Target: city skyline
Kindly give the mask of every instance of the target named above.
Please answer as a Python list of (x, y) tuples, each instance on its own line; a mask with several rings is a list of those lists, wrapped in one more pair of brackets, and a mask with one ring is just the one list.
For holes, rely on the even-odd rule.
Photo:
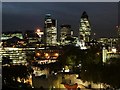
[(1, 33), (0, 52), (1, 60), (0, 58), (1, 67), (1, 71), (0, 76), (2, 85), (1, 86), (2, 89), (13, 89), (11, 88), (18, 89), (39, 89), (45, 90), (49, 89), (51, 90), (56, 89), (63, 90), (61, 89), (72, 90), (77, 90), (86, 89), (93, 90), (98, 89), (103, 90), (107, 90), (112, 89), (110, 90), (120, 89), (119, 79), (120, 73), (120, 21), (118, 16), (120, 15), (119, 8), (120, 10), (120, 2), (103, 2), (99, 3), (95, 2), (3, 2), (2, 9), (2, 26), (3, 32)]
[(2, 11), (3, 9), (3, 14), (2, 12), (3, 18), (3, 22), (2, 20), (3, 26), (3, 31), (15, 31), (34, 30), (37, 28), (44, 30), (44, 22), (45, 14), (50, 13), (52, 17), (52, 18), (57, 19), (58, 23), (58, 32), (61, 30), (59, 29), (61, 24), (67, 24), (71, 25), (71, 29), (74, 30), (76, 36), (77, 35), (78, 35), (80, 19), (83, 12), (86, 11), (89, 17), (91, 25), (92, 30), (91, 28), (92, 33), (96, 33), (96, 36), (99, 37), (112, 37), (116, 36), (116, 27), (118, 24), (117, 15), (119, 14), (117, 13), (118, 9), (117, 2), (101, 3), (89, 3), (91, 2), (85, 3), (81, 2), (73, 3), (68, 2), (60, 3), (50, 2), (52, 3), (47, 2), (47, 3), (40, 2), (34, 3), (36, 2), (23, 2), (16, 3), (10, 2), (4, 2), (2, 6), (3, 6)]

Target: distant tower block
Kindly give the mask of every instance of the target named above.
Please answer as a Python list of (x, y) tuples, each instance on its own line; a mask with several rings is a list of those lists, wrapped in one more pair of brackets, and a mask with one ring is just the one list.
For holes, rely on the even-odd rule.
[(87, 13), (84, 11), (81, 17), (80, 21), (79, 34), (80, 32), (79, 36), (80, 34), (80, 40), (83, 40), (85, 42), (89, 42), (90, 40), (91, 31), (91, 27), (88, 17)]
[(66, 37), (71, 36), (71, 26), (69, 25), (61, 25), (60, 36), (61, 45), (62, 44), (64, 44), (65, 40), (65, 38), (68, 38)]
[(108, 52), (106, 48), (104, 47), (103, 46), (102, 53), (102, 61), (105, 63), (107, 59), (107, 52)]
[(57, 43), (57, 20), (51, 18), (51, 14), (46, 14), (45, 21), (45, 27), (44, 25), (45, 29), (45, 41), (46, 45), (53, 46), (55, 46)]

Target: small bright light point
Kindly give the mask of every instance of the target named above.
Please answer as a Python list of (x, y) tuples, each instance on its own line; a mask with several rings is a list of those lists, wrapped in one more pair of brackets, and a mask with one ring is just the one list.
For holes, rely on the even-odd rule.
[(40, 56), (40, 53), (35, 54), (38, 56)]
[(54, 55), (58, 57), (60, 55), (58, 53), (54, 53), (56, 54)]
[(47, 53), (45, 53), (45, 56), (48, 57), (50, 55)]
[(96, 33), (92, 34), (95, 35), (96, 35)]
[(37, 29), (37, 32), (40, 32), (40, 29)]
[(35, 33), (37, 33), (40, 38), (44, 33), (39, 29), (37, 29)]
[(118, 28), (118, 26), (115, 27)]
[(116, 48), (112, 48), (112, 52), (115, 53), (116, 53), (117, 49), (116, 51)]

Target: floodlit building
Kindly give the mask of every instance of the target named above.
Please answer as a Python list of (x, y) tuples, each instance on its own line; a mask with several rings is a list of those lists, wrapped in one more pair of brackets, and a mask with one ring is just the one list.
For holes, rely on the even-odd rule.
[(99, 38), (97, 41), (103, 45), (109, 47), (113, 47), (114, 46), (115, 48), (118, 41), (118, 38)]
[(35, 59), (34, 57), (36, 63), (37, 62), (39, 64), (46, 64), (56, 62), (58, 60), (58, 56), (62, 54), (63, 53), (61, 48), (60, 50), (60, 47), (53, 46), (50, 46), (46, 47), (46, 49), (36, 49), (35, 52)]
[[(9, 57), (9, 59), (11, 59), (13, 64), (21, 64), (19, 63), (23, 64), (26, 64), (27, 63), (26, 58), (26, 53), (24, 48), (20, 48), (6, 47), (2, 47), (4, 48), (0, 48), (0, 55), (3, 57)], [(1, 63), (2, 61), (3, 60), (0, 61)]]
[(15, 32), (3, 32), (1, 38), (1, 40), (6, 40), (11, 38), (15, 36), (21, 39), (23, 39), (23, 35), (22, 32), (17, 32), (19, 31)]
[(84, 11), (81, 17), (80, 22), (79, 32), (80, 36), (80, 40), (83, 40), (85, 42), (89, 42), (90, 41), (91, 31), (91, 27), (87, 13)]
[(109, 50), (104, 47), (103, 46), (102, 53), (102, 60), (104, 63), (108, 60), (112, 58), (120, 58), (120, 54), (115, 47), (112, 47), (111, 50)]
[(45, 35), (44, 33), (45, 39), (45, 44), (48, 46), (53, 46), (57, 45), (57, 20), (51, 18), (51, 14), (46, 14), (45, 19), (45, 27), (44, 25), (45, 29), (45, 33), (44, 31)]

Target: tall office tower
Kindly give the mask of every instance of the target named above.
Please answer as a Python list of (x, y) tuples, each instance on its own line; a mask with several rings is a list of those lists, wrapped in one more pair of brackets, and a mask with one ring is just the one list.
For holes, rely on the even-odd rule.
[(71, 26), (69, 25), (61, 25), (60, 38), (60, 42), (63, 46), (65, 43), (65, 39), (69, 36), (71, 35)]
[(87, 13), (84, 11), (81, 17), (80, 22), (80, 26), (79, 30), (80, 36), (80, 41), (89, 42), (90, 40), (91, 31), (91, 27)]
[(57, 45), (57, 20), (51, 18), (51, 14), (46, 14), (45, 19), (45, 44), (48, 46), (53, 46)]

